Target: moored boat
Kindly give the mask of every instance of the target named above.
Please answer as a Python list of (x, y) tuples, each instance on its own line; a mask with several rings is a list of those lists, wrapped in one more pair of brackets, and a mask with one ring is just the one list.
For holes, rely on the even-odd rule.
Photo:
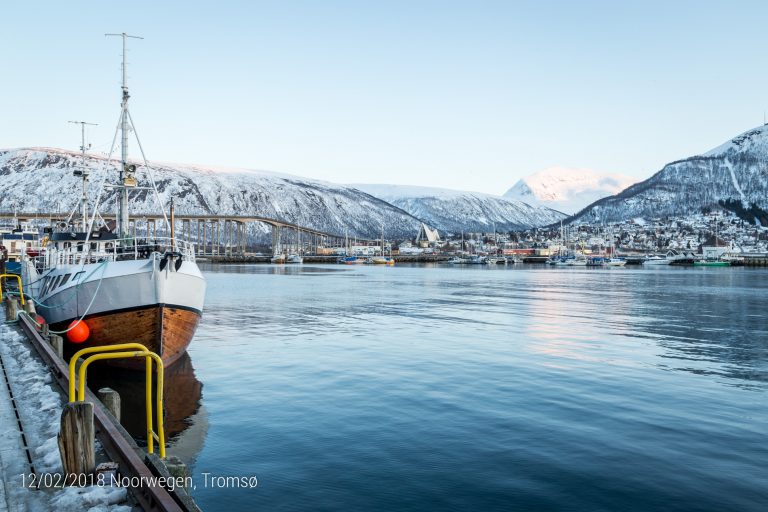
[[(119, 192), (117, 220), (114, 226), (94, 227), (103, 186), (95, 203), (89, 221), (87, 189), (89, 169), (86, 165), (84, 131), (82, 144), (83, 166), (73, 172), (83, 179), (80, 223), (61, 223), (51, 234), (42, 255), (27, 254), (22, 265), (22, 279), (26, 283), (25, 292), (39, 305), (38, 311), (50, 325), (51, 330), (66, 334), (65, 354), (70, 355), (81, 348), (132, 342), (140, 343), (159, 355), (166, 366), (172, 365), (186, 350), (194, 335), (203, 311), (206, 282), (196, 263), (194, 245), (174, 238), (174, 215), (171, 203), (170, 222), (165, 218), (170, 237), (137, 239), (129, 231), (129, 190), (137, 188), (136, 165), (128, 161), (128, 132), (135, 131), (128, 109), (128, 89), (124, 72), (123, 76), (120, 130), (122, 135), (119, 184), (108, 185)], [(116, 361), (118, 365), (135, 366), (129, 363)], [(144, 159), (144, 164), (152, 177), (148, 163)], [(82, 321), (87, 329), (78, 326)], [(157, 192), (153, 179), (152, 188)]]
[(731, 262), (726, 260), (718, 259), (705, 259), (703, 260), (698, 260), (694, 262), (694, 266), (705, 267), (731, 267)]
[(6, 255), (5, 272), (10, 273), (19, 274), (21, 271), (21, 262), (23, 258), (28, 252), (35, 257), (40, 242), (38, 229), (28, 222), (23, 222), (15, 221), (10, 225), (4, 226), (0, 226), (0, 246), (5, 248)]
[(297, 254), (290, 254), (286, 257), (285, 258), (284, 263), (291, 264), (302, 264), (303, 262), (303, 258), (301, 255)]

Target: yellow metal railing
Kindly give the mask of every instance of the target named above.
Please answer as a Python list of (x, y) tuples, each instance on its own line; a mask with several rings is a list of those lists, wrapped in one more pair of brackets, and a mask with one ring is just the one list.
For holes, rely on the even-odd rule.
[(25, 302), (21, 277), (16, 274), (0, 274), (0, 302), (2, 299), (2, 286), (3, 278), (13, 277), (13, 278), (17, 279), (19, 288), (19, 292), (21, 299), (21, 305), (24, 306)]
[[(154, 453), (154, 441), (157, 440), (161, 458), (165, 458), (165, 443), (163, 417), (163, 398), (164, 368), (162, 360), (156, 353), (150, 351), (143, 345), (136, 343), (127, 343), (123, 344), (99, 346), (82, 349), (73, 355), (69, 364), (69, 402), (84, 401), (87, 366), (93, 361), (112, 359), (145, 357), (145, 392), (148, 453)], [(156, 412), (158, 432), (154, 432), (151, 384), (152, 380), (152, 359), (157, 363)], [(77, 383), (77, 395), (75, 391), (75, 374), (76, 364), (79, 358), (87, 354), (94, 354), (85, 359), (79, 369)]]

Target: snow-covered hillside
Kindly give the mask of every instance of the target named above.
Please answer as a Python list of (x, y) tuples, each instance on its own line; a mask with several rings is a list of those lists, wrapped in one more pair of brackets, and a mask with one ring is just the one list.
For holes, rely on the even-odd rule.
[[(257, 215), (286, 221), (328, 232), (342, 234), (348, 229), (350, 236), (374, 238), (380, 236), (382, 224), (388, 237), (412, 237), (418, 232), (419, 220), (386, 202), (350, 187), (269, 172), (238, 169), (211, 169), (192, 165), (152, 163), (160, 197), (166, 208), (173, 197), (178, 213)], [(0, 211), (44, 212), (71, 211), (79, 201), (80, 179), (72, 175), (73, 169), (81, 166), (80, 154), (58, 149), (33, 148), (25, 149), (0, 150)], [(85, 164), (91, 169), (91, 198), (107, 173), (111, 182), (117, 182), (117, 162), (108, 163), (104, 157), (88, 156)], [(155, 213), (160, 211), (152, 191), (140, 190), (132, 194), (132, 211), (136, 213)], [(107, 191), (104, 197), (102, 211), (115, 212), (117, 191)], [(146, 168), (139, 166), (140, 181), (146, 181)]]
[(523, 202), (486, 194), (427, 187), (365, 184), (354, 184), (353, 186), (394, 205), (423, 220), (428, 224), (443, 232), (458, 233), (462, 231), (475, 232), (490, 232), (495, 228), (499, 231), (522, 229), (550, 224), (558, 221), (564, 217), (561, 213), (546, 207), (535, 207)]
[(573, 220), (590, 222), (596, 219), (603, 221), (616, 221), (639, 217), (651, 218), (667, 215), (683, 215), (700, 212), (704, 208), (716, 206), (720, 200), (739, 200), (746, 209), (752, 205), (765, 210), (768, 206), (768, 126), (762, 126), (746, 132), (706, 153), (670, 163), (650, 178), (628, 188), (617, 195), (601, 199), (578, 213)]
[(521, 179), (504, 194), (505, 198), (519, 200), (529, 204), (546, 206), (568, 214), (573, 214), (598, 199), (615, 194), (637, 182), (636, 178), (614, 173), (602, 173), (589, 169), (583, 169), (559, 167), (551, 167)]

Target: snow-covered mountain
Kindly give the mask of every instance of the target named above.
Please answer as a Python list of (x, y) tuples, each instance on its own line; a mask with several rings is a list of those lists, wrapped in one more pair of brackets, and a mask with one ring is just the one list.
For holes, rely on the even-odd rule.
[(550, 224), (566, 217), (561, 213), (546, 207), (532, 206), (523, 202), (486, 194), (428, 187), (366, 184), (354, 184), (353, 186), (398, 207), (443, 232), (458, 233), (462, 231), (475, 232), (491, 232), (495, 228), (499, 231), (523, 229)]
[(602, 173), (589, 169), (585, 169), (558, 167), (551, 167), (521, 179), (504, 194), (505, 198), (513, 199), (525, 202), (529, 204), (546, 206), (568, 214), (573, 214), (600, 198), (616, 194), (639, 180), (635, 178), (615, 173)]
[(719, 201), (733, 200), (741, 203), (744, 208), (750, 208), (754, 205), (763, 210), (768, 209), (768, 126), (760, 126), (734, 138), (706, 153), (670, 163), (650, 178), (634, 185), (614, 196), (601, 199), (579, 212), (572, 220), (590, 222), (598, 219), (602, 221), (616, 221), (639, 217), (651, 218), (667, 215), (683, 215), (699, 212), (703, 209), (717, 206)]
[[(378, 238), (383, 224), (387, 237), (412, 237), (417, 233), (420, 221), (402, 210), (370, 195), (350, 187), (276, 173), (238, 169), (218, 169), (192, 165), (172, 164), (151, 162), (162, 203), (167, 206), (173, 197), (178, 214), (212, 214), (257, 215), (286, 221), (332, 233), (343, 234), (347, 229), (350, 236)], [(0, 150), (0, 211), (43, 212), (72, 211), (79, 199), (81, 180), (73, 175), (72, 170), (81, 166), (80, 154), (59, 149), (32, 148)], [(90, 197), (94, 197), (106, 175), (113, 182), (117, 181), (117, 162), (108, 162), (104, 157), (88, 156), (85, 163), (91, 170)], [(140, 190), (131, 195), (131, 209), (135, 214), (160, 212), (153, 191)], [(116, 210), (117, 190), (104, 192), (101, 211), (112, 212)], [(140, 181), (146, 176), (146, 168), (138, 166)]]

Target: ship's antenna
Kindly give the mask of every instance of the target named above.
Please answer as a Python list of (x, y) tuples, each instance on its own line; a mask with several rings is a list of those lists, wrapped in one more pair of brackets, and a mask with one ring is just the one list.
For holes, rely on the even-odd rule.
[(117, 36), (122, 37), (122, 86), (121, 119), (120, 125), (121, 135), (121, 149), (120, 192), (120, 199), (118, 213), (118, 224), (119, 238), (127, 237), (129, 221), (128, 200), (128, 189), (136, 186), (137, 182), (135, 176), (136, 166), (128, 164), (128, 133), (129, 129), (128, 108), (128, 101), (130, 97), (127, 82), (127, 48), (126, 46), (127, 38), (142, 39), (144, 37), (129, 35), (124, 32), (119, 34), (113, 33), (105, 34), (105, 36)]
[(85, 126), (96, 126), (99, 124), (82, 121), (68, 121), (69, 123), (81, 125), (81, 146), (80, 146), (82, 162), (82, 169), (73, 171), (73, 175), (82, 177), (82, 185), (81, 208), (83, 231), (87, 231), (88, 227), (88, 180), (90, 172), (86, 165), (86, 151), (91, 148), (91, 143), (86, 146), (85, 137)]

